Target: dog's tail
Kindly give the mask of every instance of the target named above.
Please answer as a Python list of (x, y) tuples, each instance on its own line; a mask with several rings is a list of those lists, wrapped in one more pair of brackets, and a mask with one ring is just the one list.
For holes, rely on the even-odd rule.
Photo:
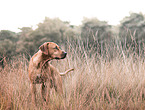
[(69, 69), (63, 73), (60, 73), (61, 76), (63, 76), (71, 71), (74, 71), (74, 68), (70, 69)]

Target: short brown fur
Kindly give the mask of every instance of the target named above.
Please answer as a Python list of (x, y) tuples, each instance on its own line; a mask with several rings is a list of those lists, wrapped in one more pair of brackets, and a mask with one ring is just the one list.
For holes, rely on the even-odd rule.
[[(54, 88), (57, 93), (61, 95), (62, 94), (63, 94), (62, 86), (62, 82), (61, 75), (63, 75), (74, 69), (67, 70), (65, 73), (59, 73), (56, 68), (49, 63), (51, 61), (49, 60), (58, 59), (63, 59), (65, 58), (67, 53), (61, 50), (57, 44), (52, 42), (47, 42), (43, 44), (38, 48), (40, 49), (37, 53), (33, 55), (29, 63), (29, 76), (31, 83), (31, 87), (32, 101), (35, 105), (36, 103), (36, 84), (41, 84), (41, 93), (42, 97), (45, 101), (49, 101), (49, 93), (52, 88)], [(45, 91), (47, 90), (47, 92)], [(47, 86), (47, 89), (46, 88)]]

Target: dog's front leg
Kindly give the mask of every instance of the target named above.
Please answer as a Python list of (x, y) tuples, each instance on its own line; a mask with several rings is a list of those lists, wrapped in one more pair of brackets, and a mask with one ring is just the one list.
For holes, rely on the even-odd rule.
[(32, 101), (33, 104), (36, 105), (36, 84), (31, 83), (30, 87), (31, 85), (31, 89)]
[(50, 97), (50, 88), (51, 90), (50, 86), (50, 82), (46, 82), (46, 88), (47, 86), (46, 91), (46, 102), (49, 103)]
[(41, 95), (42, 99), (48, 103), (50, 99), (50, 83), (48, 82), (44, 82), (46, 83), (42, 83), (41, 86)]
[(42, 83), (41, 86), (41, 95), (43, 100), (46, 101), (46, 88), (47, 88), (45, 84), (46, 83)]

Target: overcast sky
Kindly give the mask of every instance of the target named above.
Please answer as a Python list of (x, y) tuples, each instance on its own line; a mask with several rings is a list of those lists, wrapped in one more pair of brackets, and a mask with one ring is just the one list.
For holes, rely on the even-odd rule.
[(17, 32), (20, 30), (17, 28), (26, 27), (36, 27), (38, 23), (42, 22), (45, 18), (46, 17), (54, 18), (57, 17), (64, 21), (69, 21), (71, 24), (76, 25), (80, 25), (82, 20), (83, 20), (83, 17), (89, 17), (87, 18), (95, 17), (102, 21), (107, 21), (107, 22), (112, 25), (116, 25), (120, 23), (118, 22), (123, 19), (125, 16), (129, 16), (130, 11), (131, 12), (137, 12), (137, 13), (141, 12), (145, 15), (145, 0), (0, 0), (0, 30), (9, 30)]

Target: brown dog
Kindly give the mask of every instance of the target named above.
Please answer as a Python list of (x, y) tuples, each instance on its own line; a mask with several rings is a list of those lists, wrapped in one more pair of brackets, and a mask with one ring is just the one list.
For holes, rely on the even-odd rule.
[[(52, 42), (47, 42), (43, 44), (39, 47), (40, 50), (35, 54), (34, 55), (31, 59), (29, 65), (29, 76), (31, 83), (31, 87), (32, 101), (35, 105), (36, 103), (36, 84), (41, 84), (41, 94), (43, 99), (47, 101), (49, 101), (49, 93), (50, 89), (54, 88), (55, 90), (58, 94), (62, 94), (63, 92), (62, 87), (62, 83), (61, 76), (59, 75), (64, 75), (70, 71), (74, 70), (72, 69), (70, 69), (63, 73), (59, 73), (56, 68), (49, 63), (50, 60), (55, 59), (64, 59), (66, 57), (67, 53), (61, 50), (58, 45)], [(47, 90), (47, 92), (45, 91)], [(46, 88), (47, 86), (47, 89)]]

